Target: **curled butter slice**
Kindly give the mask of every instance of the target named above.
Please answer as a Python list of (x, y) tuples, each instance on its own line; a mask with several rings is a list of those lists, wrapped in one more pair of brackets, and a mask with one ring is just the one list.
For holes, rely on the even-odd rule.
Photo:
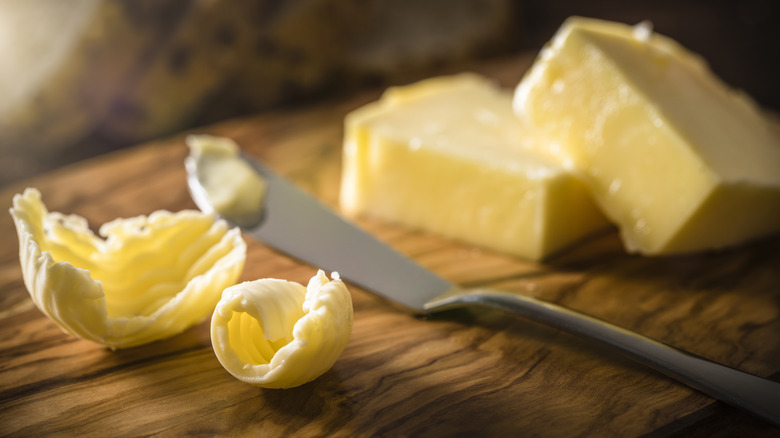
[(11, 212), (19, 238), (21, 267), (26, 287), (37, 307), (64, 330), (72, 335), (114, 348), (131, 347), (172, 336), (207, 318), (218, 301), (222, 290), (237, 282), (245, 263), (246, 247), (238, 229), (230, 229), (225, 222), (197, 211), (187, 210), (176, 213), (158, 211), (146, 216), (111, 221), (100, 228), (98, 237), (88, 227), (85, 218), (46, 211), (39, 190), (28, 188), (24, 193), (15, 195)]
[(336, 272), (330, 281), (323, 271), (319, 270), (306, 287), (298, 283), (275, 279), (264, 279), (243, 283), (227, 288), (217, 306), (211, 321), (211, 334), (213, 349), (222, 366), (235, 377), (243, 382), (266, 388), (290, 388), (312, 381), (331, 368), (344, 349), (351, 334), (353, 322), (353, 311), (350, 293)]

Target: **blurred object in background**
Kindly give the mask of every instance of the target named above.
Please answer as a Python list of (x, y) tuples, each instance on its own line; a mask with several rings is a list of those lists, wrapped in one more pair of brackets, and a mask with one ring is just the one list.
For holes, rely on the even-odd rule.
[(356, 89), (362, 83), (382, 84), (418, 78), (431, 70), (472, 58), (505, 52), (518, 46), (517, 17), (513, 0), (293, 0), (246, 0), (239, 2), (216, 0), (146, 0), (124, 1), (90, 0), (0, 0), (0, 55), (3, 59), (0, 81), (0, 159), (4, 164), (0, 183), (28, 176), (44, 169), (202, 124), (317, 96)]
[(0, 55), (3, 59), (0, 79), (0, 158), (9, 169), (4, 169), (3, 179), (8, 179), (10, 170), (23, 177), (35, 164), (30, 160), (40, 159), (45, 162), (48, 153), (56, 154), (61, 147), (76, 143), (91, 131), (124, 85), (167, 33), (185, 2), (156, 2), (152, 0), (140, 0), (136, 2), (114, 2), (95, 0), (80, 0), (69, 2), (54, 0), (38, 0), (28, 1), (0, 0)]
[(744, 89), (766, 107), (780, 109), (778, 42), (774, 26), (778, 19), (778, 2), (767, 0), (724, 2), (654, 0), (645, 2), (550, 0), (267, 0), (144, 0), (122, 1), (94, 0), (0, 0), (0, 97), (0, 184), (18, 180), (74, 161), (186, 129), (250, 113), (347, 95), (368, 87), (381, 88), (447, 72), (481, 59), (538, 51), (568, 15), (582, 15), (632, 23), (651, 19), (656, 29), (704, 56), (727, 83)]

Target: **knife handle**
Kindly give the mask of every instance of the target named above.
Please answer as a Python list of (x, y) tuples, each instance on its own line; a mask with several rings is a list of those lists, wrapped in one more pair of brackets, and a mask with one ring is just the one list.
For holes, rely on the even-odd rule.
[(455, 289), (429, 302), (426, 306), (428, 313), (464, 306), (484, 306), (514, 313), (545, 324), (604, 343), (659, 372), (688, 385), (714, 398), (751, 413), (775, 425), (780, 427), (780, 384), (776, 382), (728, 367), (678, 349), (607, 322), (537, 298), (489, 289)]

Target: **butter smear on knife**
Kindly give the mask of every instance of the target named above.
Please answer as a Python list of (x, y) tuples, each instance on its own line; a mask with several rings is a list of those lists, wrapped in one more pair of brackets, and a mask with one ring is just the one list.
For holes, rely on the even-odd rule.
[(242, 382), (265, 388), (290, 388), (312, 381), (330, 369), (344, 350), (351, 335), (353, 323), (353, 311), (351, 294), (335, 272), (330, 280), (323, 271), (319, 270), (306, 286), (290, 281), (275, 279), (263, 279), (241, 283), (226, 289), (214, 312), (211, 323), (211, 333), (212, 345), (218, 359), (227, 371)]
[(186, 140), (190, 150), (189, 160), (196, 160), (197, 177), (203, 190), (202, 193), (193, 194), (193, 196), (204, 196), (208, 201), (205, 205), (210, 206), (220, 215), (241, 226), (250, 226), (256, 224), (260, 219), (265, 192), (266, 184), (262, 177), (255, 171), (247, 161), (240, 158), (238, 145), (232, 140), (228, 138), (206, 135), (189, 135)]

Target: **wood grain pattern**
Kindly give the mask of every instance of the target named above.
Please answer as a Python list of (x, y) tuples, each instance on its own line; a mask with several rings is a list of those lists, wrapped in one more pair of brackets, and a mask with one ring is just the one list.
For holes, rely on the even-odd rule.
[[(535, 323), (487, 311), (453, 311), (427, 318), (406, 314), (352, 286), (355, 311), (354, 333), (344, 353), (331, 370), (314, 382), (292, 390), (264, 390), (239, 383), (220, 366), (212, 351), (206, 322), (173, 338), (140, 347), (113, 352), (65, 334), (34, 307), (21, 280), (15, 231), (9, 215), (0, 215), (0, 327), (0, 435), (19, 436), (257, 435), (289, 436), (589, 436), (777, 434), (778, 430), (649, 370), (599, 345)], [(464, 285), (498, 287), (546, 298), (734, 367), (778, 380), (780, 376), (780, 238), (771, 238), (729, 251), (684, 257), (644, 258), (625, 254), (615, 233), (609, 231), (574, 247), (545, 264), (526, 262), (380, 221), (358, 218), (357, 223), (444, 277)], [(42, 177), (0, 189), (0, 198), (10, 206), (11, 197), (28, 185), (39, 188), (49, 209), (85, 216), (93, 227), (111, 219), (149, 213), (155, 210), (195, 208), (187, 192), (182, 161), (187, 153), (182, 134), (58, 170)], [(343, 114), (378, 96), (371, 93), (306, 109), (260, 115), (197, 130), (230, 137), (327, 203), (336, 205)], [(249, 251), (243, 280), (274, 277), (306, 282), (315, 269), (280, 254), (247, 237)], [(527, 56), (474, 67), (510, 86), (530, 63)]]

